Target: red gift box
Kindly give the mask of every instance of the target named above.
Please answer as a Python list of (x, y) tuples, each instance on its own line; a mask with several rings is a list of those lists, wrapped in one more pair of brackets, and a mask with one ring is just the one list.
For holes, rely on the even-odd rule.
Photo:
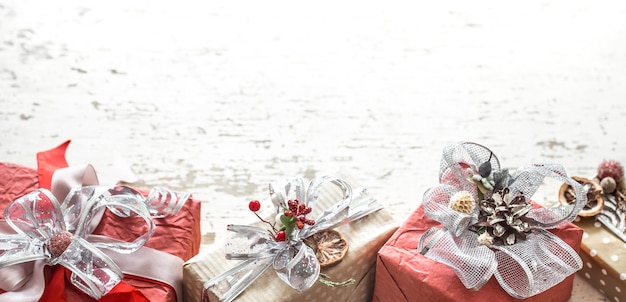
[[(391, 301), (395, 302), (406, 301), (520, 301), (505, 292), (493, 276), (479, 291), (468, 290), (461, 282), (453, 270), (445, 264), (433, 260), (419, 253), (417, 248), (420, 237), (429, 229), (441, 225), (426, 215), (421, 205), (396, 232), (378, 252), (376, 271), (376, 279), (373, 302)], [(575, 275), (573, 274), (559, 284), (541, 293), (523, 300), (524, 301), (567, 301), (571, 295)], [(568, 223), (557, 228), (548, 230), (564, 241), (577, 252), (580, 248), (583, 230), (572, 224)]]
[[(179, 274), (182, 282), (182, 263), (195, 255), (199, 252), (201, 242), (200, 219), (200, 201), (190, 198), (185, 203), (176, 215), (153, 219), (155, 225), (154, 234), (143, 246), (173, 255), (181, 259), (180, 272), (166, 272), (162, 274)], [(39, 184), (50, 183), (51, 174), (55, 168), (62, 167), (65, 162), (64, 155), (68, 142), (52, 150), (38, 154), (39, 170), (9, 163), (0, 163), (0, 210), (4, 208), (14, 200), (39, 188)], [(125, 274), (121, 282), (100, 300), (103, 301), (176, 301), (183, 293), (177, 293), (173, 286), (162, 281), (140, 276)], [(59, 265), (45, 267), (44, 275), (46, 282), (46, 288), (40, 301), (96, 301), (71, 284), (69, 271)], [(122, 240), (129, 241), (137, 237), (132, 231), (132, 220), (130, 226), (128, 218), (122, 219), (106, 210), (93, 234), (106, 236)], [(157, 272), (160, 263), (159, 259), (140, 259), (135, 253), (122, 256), (130, 263), (154, 267), (150, 270)], [(3, 212), (0, 212), (0, 231), (8, 232), (10, 230), (3, 220)], [(149, 191), (138, 189), (142, 194), (146, 195)], [(32, 264), (27, 264), (22, 266), (32, 269)], [(59, 290), (59, 286), (63, 286), (65, 290)], [(8, 267), (3, 269), (22, 269)], [(0, 289), (0, 294), (7, 291)]]

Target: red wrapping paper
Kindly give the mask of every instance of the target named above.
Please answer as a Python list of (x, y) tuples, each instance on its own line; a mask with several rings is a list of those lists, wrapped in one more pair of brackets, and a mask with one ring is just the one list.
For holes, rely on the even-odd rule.
[[(452, 269), (446, 265), (435, 261), (420, 254), (417, 249), (419, 240), (423, 233), (432, 227), (441, 226), (438, 222), (425, 215), (421, 205), (401, 226), (378, 252), (376, 268), (376, 279), (373, 302), (432, 301), (526, 301), (531, 302), (566, 301), (570, 298), (575, 275), (573, 274), (557, 285), (539, 294), (523, 300), (514, 298), (504, 291), (493, 276), (479, 291), (473, 291), (466, 289)], [(572, 224), (568, 224), (549, 230), (568, 244), (577, 252), (580, 248), (583, 230)]]
[[(200, 219), (200, 201), (190, 198), (176, 215), (169, 217), (154, 219), (156, 228), (154, 234), (145, 246), (175, 255), (185, 261), (198, 253), (201, 242)], [(121, 283), (99, 301), (176, 301), (176, 294), (172, 286), (156, 281), (134, 276), (126, 275)], [(14, 200), (30, 192), (39, 188), (38, 171), (34, 169), (9, 163), (0, 163), (0, 218), (3, 218), (3, 209)], [(46, 274), (46, 289), (40, 301), (96, 301), (75, 287), (69, 281), (70, 274), (61, 266), (47, 266), (45, 270)], [(128, 219), (121, 219), (106, 210), (100, 222), (94, 233), (124, 240), (131, 240), (136, 238), (128, 224)], [(64, 291), (58, 290), (59, 286), (66, 286)], [(138, 189), (145, 195), (149, 191)], [(157, 258), (154, 265), (158, 265)], [(144, 226), (146, 222), (140, 221)], [(0, 288), (0, 293), (5, 292)]]

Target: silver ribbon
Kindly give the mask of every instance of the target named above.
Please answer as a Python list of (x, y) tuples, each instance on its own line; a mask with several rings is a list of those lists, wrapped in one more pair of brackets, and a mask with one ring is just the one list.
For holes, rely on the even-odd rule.
[[(4, 214), (7, 223), (15, 233), (0, 232), (0, 268), (9, 267), (16, 264), (40, 260), (47, 265), (61, 265), (72, 271), (71, 280), (73, 284), (93, 298), (100, 299), (123, 279), (123, 272), (113, 259), (124, 260), (119, 254), (141, 253), (155, 256), (157, 252), (143, 247), (153, 234), (154, 226), (153, 218), (162, 217), (175, 214), (189, 197), (189, 193), (178, 193), (161, 188), (154, 188), (147, 198), (130, 187), (120, 186), (81, 186), (71, 189), (64, 201), (60, 205), (55, 195), (45, 189), (38, 189), (16, 200), (6, 207)], [(130, 243), (103, 236), (92, 235), (93, 230), (97, 227), (105, 208), (119, 216), (143, 219), (146, 225), (141, 233)], [(51, 239), (61, 232), (69, 232), (72, 236), (71, 241), (62, 254), (54, 255), (51, 251)], [(162, 259), (165, 266), (171, 267), (170, 263), (179, 263), (178, 257), (173, 256)], [(45, 284), (43, 281), (36, 284), (34, 296), (40, 295)], [(180, 296), (180, 289), (169, 279), (164, 279), (166, 283), (174, 286)], [(149, 272), (146, 268), (135, 269), (138, 273)], [(42, 270), (34, 271), (33, 276), (42, 275)], [(2, 295), (20, 295), (23, 293), (7, 293)]]
[(468, 215), (452, 210), (449, 206), (451, 196), (460, 191), (468, 191), (476, 202), (480, 201), (479, 194), (490, 197), (493, 191), (482, 192), (475, 181), (468, 179), (467, 167), (477, 167), (488, 161), (492, 169), (491, 174), (501, 169), (498, 159), (489, 149), (475, 143), (461, 143), (445, 147), (440, 168), (440, 184), (426, 191), (422, 205), (426, 214), (442, 224), (442, 228), (432, 228), (423, 234), (419, 241), (418, 250), (427, 257), (446, 264), (452, 268), (466, 288), (478, 291), (493, 275), (507, 293), (513, 297), (523, 299), (540, 293), (554, 286), (582, 267), (582, 261), (576, 252), (569, 245), (547, 230), (571, 222), (587, 202), (582, 186), (568, 176), (562, 166), (557, 164), (537, 164), (518, 170), (507, 183), (511, 196), (523, 195), (528, 201), (541, 185), (544, 178), (551, 178), (571, 185), (575, 190), (577, 198), (574, 204), (552, 208), (533, 208), (526, 215), (532, 222), (527, 238), (512, 245), (480, 245), (478, 235), (471, 227), (478, 219), (478, 208)]
[[(150, 237), (154, 229), (154, 225), (143, 201), (130, 192), (130, 188), (116, 186), (108, 190), (101, 187), (81, 187), (71, 191), (62, 206), (51, 192), (45, 189), (39, 189), (12, 202), (4, 211), (5, 220), (17, 234), (0, 234), (0, 250), (4, 251), (0, 256), (0, 268), (30, 261), (42, 260), (49, 265), (61, 265), (72, 271), (71, 280), (74, 285), (95, 299), (99, 299), (119, 283), (123, 275), (121, 269), (99, 248), (105, 248), (121, 253), (130, 253), (140, 248)], [(89, 236), (92, 227), (91, 220), (105, 207), (123, 209), (132, 215), (145, 219), (146, 231), (132, 242), (117, 242), (113, 243), (93, 241)], [(72, 230), (73, 236), (69, 244), (60, 255), (54, 255), (52, 239), (61, 232), (68, 232)], [(86, 202), (81, 198), (87, 198)]]
[(320, 267), (314, 251), (303, 242), (304, 239), (320, 231), (334, 228), (338, 226), (361, 218), (382, 208), (376, 200), (368, 196), (366, 189), (360, 188), (353, 190), (349, 184), (343, 180), (327, 175), (312, 180), (307, 184), (303, 178), (287, 179), (270, 183), (269, 190), (271, 199), (276, 208), (277, 213), (282, 213), (287, 206), (287, 200), (297, 200), (315, 210), (315, 205), (320, 198), (336, 197), (337, 202), (317, 216), (314, 225), (306, 225), (301, 229), (296, 229), (286, 241), (277, 242), (267, 229), (253, 226), (239, 225), (229, 225), (230, 236), (226, 244), (226, 258), (230, 260), (245, 260), (231, 269), (204, 283), (203, 301), (216, 300), (227, 302), (232, 301), (248, 287), (268, 269), (272, 266), (279, 278), (297, 291), (303, 291), (311, 287), (319, 277)]

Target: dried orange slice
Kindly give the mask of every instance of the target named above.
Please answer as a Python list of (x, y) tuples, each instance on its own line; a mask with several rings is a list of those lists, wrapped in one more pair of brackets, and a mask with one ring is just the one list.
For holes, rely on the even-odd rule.
[[(588, 201), (584, 208), (577, 214), (582, 217), (589, 217), (597, 215), (602, 210), (604, 203), (604, 199), (602, 195), (602, 187), (595, 181), (582, 177), (572, 176), (571, 178), (581, 184), (586, 188)], [(559, 193), (559, 201), (561, 205), (566, 205), (575, 202), (575, 194), (572, 187), (564, 183), (560, 188)]]
[(345, 256), (348, 250), (348, 243), (339, 232), (331, 229), (328, 229), (314, 234), (312, 238), (314, 242), (316, 250), (316, 256), (319, 262), (322, 267), (330, 266), (339, 263)]

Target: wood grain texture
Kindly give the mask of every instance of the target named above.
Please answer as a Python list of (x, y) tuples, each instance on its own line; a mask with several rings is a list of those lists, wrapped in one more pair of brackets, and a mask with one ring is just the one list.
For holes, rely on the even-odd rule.
[[(71, 163), (93, 162), (105, 167), (120, 158), (130, 165), (143, 186), (161, 185), (189, 191), (203, 201), (203, 224), (207, 245), (222, 238), (226, 223), (246, 223), (254, 220), (246, 210), (247, 200), (267, 198), (267, 182), (287, 176), (310, 176), (339, 166), (347, 170), (385, 204), (400, 222), (419, 205), (423, 191), (436, 183), (441, 150), (447, 144), (463, 140), (479, 142), (493, 149), (505, 167), (517, 167), (536, 162), (558, 161), (573, 175), (592, 176), (600, 159), (611, 158), (626, 162), (624, 131), (626, 124), (626, 4), (622, 1), (536, 1), (519, 3), (506, 1), (388, 2), (350, 1), (336, 2), (240, 1), (64, 1), (0, 0), (0, 156), (6, 161), (35, 166), (35, 153), (73, 138), (68, 157)], [(572, 301), (604, 301), (603, 297), (578, 276)], [(549, 206), (556, 200), (556, 190), (548, 185), (533, 198)]]

